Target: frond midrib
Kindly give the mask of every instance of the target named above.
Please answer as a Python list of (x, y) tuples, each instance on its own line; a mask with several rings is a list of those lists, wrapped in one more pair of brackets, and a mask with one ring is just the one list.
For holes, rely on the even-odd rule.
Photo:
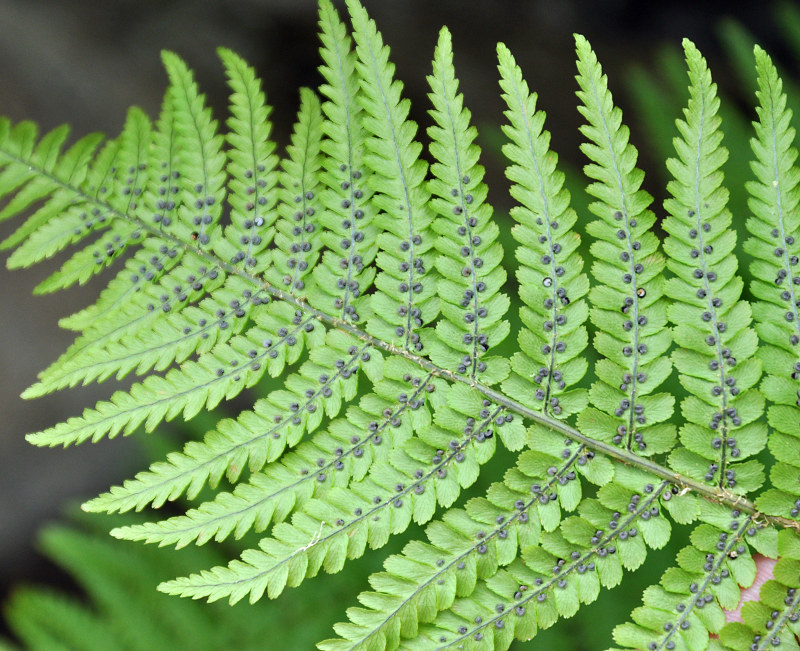
[(450, 381), (463, 383), (479, 393), (523, 417), (580, 442), (592, 449), (628, 465), (636, 467), (665, 479), (685, 490), (694, 492), (711, 501), (741, 510), (780, 526), (800, 530), (800, 523), (784, 517), (764, 514), (757, 511), (753, 502), (718, 488), (708, 486), (635, 454), (589, 437), (563, 422), (536, 411), (490, 387), (441, 367), (426, 359), (373, 336), (350, 323), (311, 306), (303, 298), (284, 291), (234, 265), (224, 261), (215, 255), (191, 245), (174, 235), (153, 227), (137, 217), (120, 212), (109, 204), (87, 194), (76, 187), (60, 179), (39, 165), (33, 165), (10, 152), (6, 148), (0, 147), (0, 154), (20, 165), (26, 165), (62, 188), (77, 195), (86, 202), (108, 210), (110, 217), (134, 223), (140, 228), (154, 236), (169, 240), (174, 245), (222, 269), (229, 274), (237, 275), (269, 294), (275, 299), (284, 301), (314, 318), (392, 355), (400, 355), (433, 375)]

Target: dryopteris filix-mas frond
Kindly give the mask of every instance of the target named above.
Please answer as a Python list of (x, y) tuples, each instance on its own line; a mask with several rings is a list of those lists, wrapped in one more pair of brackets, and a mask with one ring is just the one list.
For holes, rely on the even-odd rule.
[[(652, 649), (767, 648), (788, 644), (800, 614), (798, 587), (800, 317), (797, 297), (800, 232), (797, 155), (781, 79), (765, 51), (754, 51), (758, 84), (749, 217), (728, 211), (719, 102), (706, 62), (692, 43), (684, 42), (690, 94), (670, 159), (662, 242), (654, 230), (661, 211), (642, 188), (644, 174), (599, 62), (586, 39), (576, 36), (578, 97), (592, 219), (573, 210), (540, 108), (508, 48), (497, 46), (516, 266), (505, 268), (499, 221), (488, 200), (480, 152), (455, 72), (450, 34), (443, 28), (432, 60), (427, 152), (378, 28), (356, 0), (349, 1), (350, 28), (327, 0), (320, 5), (321, 87), (302, 90), (292, 142), (281, 157), (271, 139), (270, 108), (253, 69), (228, 49), (219, 52), (230, 86), (230, 115), (223, 126), (214, 118), (185, 63), (170, 52), (163, 56), (170, 83), (157, 121), (133, 108), (116, 140), (90, 135), (65, 148), (66, 127), (39, 137), (33, 124), (0, 122), (0, 218), (25, 217), (7, 242), (10, 267), (26, 267), (72, 247), (71, 257), (38, 290), (52, 292), (117, 268), (95, 304), (63, 320), (77, 338), (24, 397), (134, 373), (138, 382), (61, 424), (28, 436), (36, 446), (68, 445), (156, 428), (166, 420), (191, 417), (252, 389), (257, 398), (249, 408), (83, 506), (88, 511), (123, 512), (214, 493), (177, 516), (115, 528), (114, 537), (180, 547), (263, 531), (262, 541), (235, 560), (160, 584), (162, 592), (210, 600), (273, 597), (322, 571), (331, 573), (418, 522), (426, 535), (388, 558), (322, 649), (503, 649), (576, 612), (644, 563), (648, 549), (664, 547), (675, 526), (692, 525), (691, 542), (614, 637), (621, 646)], [(724, 622), (755, 574), (754, 552), (781, 560), (741, 625)], [(732, 219), (747, 219), (753, 305), (743, 301)], [(499, 444), (517, 456), (503, 477), (493, 477), (484, 496), (466, 495)], [(516, 352), (507, 360), (495, 348), (510, 337)], [(681, 389), (675, 395), (665, 388), (675, 368)], [(590, 364), (585, 353), (590, 341), (600, 358)], [(509, 274), (518, 279), (518, 296), (510, 296)], [(265, 375), (281, 382), (265, 390)]]

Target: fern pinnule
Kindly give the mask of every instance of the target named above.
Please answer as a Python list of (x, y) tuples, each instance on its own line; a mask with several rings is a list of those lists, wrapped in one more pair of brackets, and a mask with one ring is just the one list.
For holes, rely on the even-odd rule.
[(669, 309), (669, 317), (674, 326), (675, 341), (681, 347), (672, 354), (682, 384), (691, 395), (682, 402), (682, 412), (686, 422), (679, 431), (683, 447), (672, 452), (669, 463), (680, 472), (738, 493), (753, 490), (763, 483), (762, 465), (758, 460), (738, 461), (757, 454), (766, 444), (766, 425), (758, 419), (763, 412), (763, 396), (753, 387), (761, 376), (761, 361), (753, 357), (757, 346), (757, 334), (750, 328), (751, 314), (749, 303), (739, 300), (743, 284), (737, 273), (737, 260), (732, 254), (737, 235), (729, 228), (732, 217), (726, 206), (728, 194), (722, 183), (723, 177), (720, 167), (727, 157), (727, 150), (721, 146), (720, 121), (716, 114), (719, 101), (704, 59), (690, 41), (684, 41), (690, 80), (690, 99), (682, 120), (677, 122), (681, 137), (674, 140), (678, 158), (668, 160), (668, 167), (674, 178), (667, 186), (672, 196), (664, 203), (669, 215), (662, 224), (669, 235), (665, 243), (670, 269), (676, 277), (667, 281), (667, 293), (674, 300)]
[(509, 298), (498, 290), (507, 278), (501, 265), (504, 250), (498, 241), (499, 228), (492, 220), (492, 207), (485, 201), (488, 190), (483, 180), (484, 170), (478, 163), (480, 149), (474, 142), (477, 131), (470, 123), (470, 112), (464, 107), (453, 66), (451, 34), (443, 27), (434, 53), (433, 73), (427, 78), (431, 89), (429, 97), (434, 107), (430, 113), (436, 124), (430, 128), (433, 179), (429, 183), (432, 207), (439, 216), (432, 224), (439, 236), (435, 243), (440, 255), (435, 263), (441, 276), (437, 284), (442, 316), (436, 327), (437, 340), (426, 342), (429, 357), (436, 363), (489, 385), (499, 382), (508, 375), (508, 363), (502, 359), (487, 357), (488, 351), (506, 338), (509, 331), (509, 323), (502, 319), (509, 306)]
[(652, 230), (656, 216), (648, 209), (653, 197), (640, 188), (645, 174), (636, 167), (637, 150), (629, 141), (629, 129), (623, 124), (621, 110), (615, 106), (600, 65), (586, 40), (577, 35), (579, 97), (582, 103), (579, 110), (588, 122), (580, 129), (588, 141), (580, 147), (591, 162), (583, 170), (594, 181), (586, 189), (596, 200), (589, 208), (599, 219), (586, 225), (588, 233), (597, 239), (590, 246), (594, 259), (591, 270), (597, 282), (588, 295), (593, 307), (589, 316), (597, 329), (594, 346), (605, 357), (597, 362), (595, 372), (599, 380), (591, 386), (590, 399), (593, 407), (580, 414), (577, 428), (645, 457), (668, 450), (674, 445), (674, 426), (665, 422), (672, 416), (674, 397), (665, 393), (653, 393), (671, 373), (671, 367), (664, 354), (672, 342), (667, 328), (663, 278), (664, 260), (659, 251), (659, 242)]
[[(435, 504), (435, 499), (432, 503), (427, 497), (433, 497), (433, 491), (424, 496), (425, 490), (419, 490), (424, 488), (423, 479), (427, 482), (431, 476), (443, 481), (437, 482), (442, 485), (445, 479), (446, 473), (440, 473), (440, 469), (447, 460), (454, 455), (460, 457), (459, 474), (458, 472), (459, 482), (463, 485), (468, 485), (474, 481), (477, 476), (477, 465), (466, 462), (468, 458), (465, 452), (461, 452), (461, 448), (467, 446), (470, 442), (473, 436), (478, 437), (479, 440), (488, 440), (489, 434), (487, 425), (478, 426), (475, 433), (470, 429), (472, 436), (468, 435), (466, 441), (450, 451), (443, 461), (440, 457), (436, 462), (436, 448), (441, 444), (440, 440), (441, 436), (445, 436), (443, 432), (435, 441), (436, 447), (430, 449), (427, 455), (426, 463), (430, 463), (430, 458), (434, 459), (434, 470), (420, 476), (411, 476), (411, 470), (408, 471), (410, 477), (404, 477), (402, 475), (392, 477), (393, 481), (389, 482), (389, 485), (397, 483), (397, 480), (410, 481), (411, 485), (409, 489), (414, 487), (414, 517), (423, 521), (428, 519), (432, 516), (432, 511), (431, 507)], [(155, 525), (147, 525), (140, 527), (135, 531), (118, 531), (116, 534), (127, 537), (145, 537), (149, 540), (153, 541), (157, 540), (162, 543), (169, 542), (176, 542), (181, 543), (191, 538), (194, 534), (199, 532), (196, 520), (208, 523), (208, 515), (214, 523), (211, 530), (218, 532), (230, 531), (222, 524), (220, 529), (213, 529), (221, 519), (224, 523), (225, 514), (229, 513), (228, 508), (234, 504), (238, 504), (237, 500), (228, 499), (223, 496), (216, 508), (209, 505), (206, 509), (201, 508), (198, 511), (192, 512), (188, 519), (194, 522), (190, 523), (183, 519), (179, 518), (172, 521)], [(402, 403), (393, 405), (391, 403), (396, 400), (398, 389), (394, 388), (384, 394), (387, 401), (384, 405), (384, 409), (388, 409), (392, 413), (390, 420), (398, 420), (396, 426), (402, 426), (400, 415), (406, 409), (406, 405)], [(452, 426), (448, 423), (459, 423), (457, 424), (459, 434), (464, 427), (465, 416), (458, 416), (458, 410), (446, 412), (441, 410), (438, 417), (440, 421), (445, 422), (445, 427)], [(395, 454), (399, 457), (393, 461), (394, 465), (405, 466), (416, 468), (419, 461), (415, 461), (404, 452), (399, 451)], [(423, 399), (411, 397), (410, 400), (407, 396), (403, 402), (407, 404), (411, 404), (413, 410), (417, 410), (417, 414), (427, 413), (427, 410), (423, 411), (419, 410), (423, 403)], [(442, 492), (441, 489), (438, 491), (440, 500), (444, 500), (444, 504), (449, 504), (457, 493), (450, 490)], [(400, 504), (396, 494), (389, 490), (387, 497), (382, 501), (381, 505), (387, 505)], [(482, 455), (484, 460), (491, 456), (492, 447), (487, 444), (486, 449)], [(324, 484), (324, 474), (320, 472), (314, 472), (310, 474), (317, 479), (322, 479)], [(430, 505), (425, 507), (424, 512), (425, 516), (417, 504), (423, 502)], [(418, 445), (412, 452), (418, 459), (420, 451)], [(207, 536), (211, 534), (207, 528), (202, 531), (203, 540)], [(516, 436), (514, 446), (517, 447), (521, 444), (521, 438)], [(338, 478), (346, 476), (346, 473), (337, 472), (333, 474)], [(419, 418), (413, 418), (417, 426), (423, 425)], [(406, 378), (405, 382), (409, 382), (411, 379), (407, 372), (402, 375)], [(367, 438), (367, 443), (371, 437), (378, 440), (377, 431), (371, 436)], [(330, 462), (335, 465), (341, 465), (343, 461), (339, 460)], [(513, 429), (509, 426), (502, 429), (503, 433)], [(465, 168), (464, 173), (472, 172), (472, 168)], [(319, 492), (315, 487), (313, 494), (317, 495)], [(252, 511), (248, 510), (249, 513), (256, 513), (255, 508)], [(136, 492), (141, 494), (141, 490), (137, 488)], [(104, 504), (108, 505), (110, 501), (106, 500)], [(263, 517), (258, 521), (264, 523)], [(480, 412), (480, 405), (476, 410)], [(357, 486), (352, 490), (359, 490)], [(344, 518), (337, 519), (344, 522)], [(426, 386), (427, 381), (421, 384)], [(408, 417), (413, 417), (413, 412)], [(398, 433), (394, 433), (394, 439)], [(385, 444), (390, 445), (389, 440)], [(344, 448), (341, 455), (344, 456)], [(221, 502), (227, 502), (223, 506)], [(493, 281), (495, 285), (500, 284)], [(301, 504), (295, 505), (299, 508)], [(379, 427), (383, 430), (383, 425)], [(438, 474), (443, 474), (439, 478)], [(445, 414), (450, 413), (449, 417)], [(234, 510), (238, 507), (233, 506)], [(380, 384), (377, 388), (380, 390)], [(512, 441), (509, 437), (508, 441)]]
[(326, 82), (319, 91), (329, 99), (322, 106), (326, 118), (323, 124), (324, 138), (322, 142), (324, 172), (321, 178), (325, 187), (322, 198), (325, 208), (319, 220), (324, 229), (320, 236), (328, 250), (323, 254), (323, 264), (317, 266), (314, 272), (316, 281), (309, 294), (309, 302), (324, 311), (340, 315), (344, 321), (356, 323), (365, 319), (369, 313), (369, 298), (364, 296), (374, 282), (376, 270), (373, 263), (377, 250), (377, 232), (373, 223), (372, 189), (369, 180), (370, 169), (364, 163), (366, 133), (362, 123), (364, 114), (359, 99), (359, 78), (355, 71), (356, 57), (350, 36), (330, 2), (322, 2), (320, 6), (321, 72)]
[[(496, 427), (502, 432), (517, 431), (509, 440), (516, 448), (522, 444), (519, 427), (499, 427), (506, 422), (494, 423), (503, 415), (502, 411), (474, 401), (462, 392), (449, 409), (443, 407), (437, 410), (437, 422), (443, 429), (433, 428), (408, 450), (398, 449), (393, 453), (392, 465), (384, 467), (376, 467), (371, 478), (354, 484), (347, 490), (332, 492), (305, 504), (293, 517), (291, 526), (287, 524), (273, 530), (281, 539), (262, 543), (262, 547), (277, 551), (247, 559), (247, 565), (237, 564), (227, 569), (220, 568), (206, 577), (199, 576), (177, 583), (165, 585), (165, 589), (215, 598), (226, 594), (224, 584), (215, 589), (206, 579), (214, 581), (235, 575), (243, 576), (242, 581), (230, 596), (234, 599), (241, 598), (246, 591), (243, 586), (248, 585), (252, 595), (259, 595), (269, 582), (271, 594), (277, 594), (283, 587), (286, 549), (281, 541), (305, 536), (309, 516), (317, 522), (323, 556), (338, 548), (346, 533), (360, 541), (366, 535), (373, 537), (373, 544), (383, 544), (386, 540), (380, 532), (383, 525), (372, 524), (385, 517), (376, 515), (388, 509), (399, 531), (412, 515), (421, 522), (431, 518), (436, 501), (448, 506), (458, 494), (460, 485), (465, 487), (476, 480), (478, 464), (490, 458), (493, 450), (492, 435)], [(359, 66), (364, 96), (372, 92), (373, 103), (365, 102), (366, 110), (376, 113), (376, 131), (388, 140), (389, 147), (401, 153), (400, 179), (411, 173), (414, 179), (418, 177), (419, 164), (412, 163), (405, 167), (402, 159), (417, 148), (394, 137), (397, 132), (405, 138), (413, 131), (393, 107), (376, 102), (383, 94), (374, 92), (373, 85), (396, 88), (391, 81), (374, 75), (375, 63), (369, 58), (377, 52), (386, 57), (371, 23), (366, 23), (362, 37), (356, 25), (356, 40), (362, 39), (362, 57), (367, 59)], [(404, 427), (406, 417), (417, 426), (424, 426), (424, 416), (428, 411), (425, 399), (409, 399), (399, 386), (385, 382), (376, 386), (379, 395), (365, 398), (374, 405), (377, 399), (384, 418), (397, 427)], [(344, 496), (351, 492), (357, 502), (366, 491), (373, 496), (370, 514), (380, 519), (367, 521), (362, 515), (353, 520), (350, 510), (341, 510), (338, 502), (345, 503)], [(421, 246), (421, 237), (412, 219), (406, 247), (413, 254), (410, 259), (401, 263), (421, 277), (425, 271), (423, 258), (414, 253), (412, 245)], [(409, 366), (396, 377), (406, 384), (436, 388), (431, 379), (409, 374), (415, 367)], [(422, 324), (420, 313), (415, 311), (415, 301), (400, 307), (396, 310), (401, 317), (411, 316), (415, 328)], [(382, 443), (382, 438), (376, 434), (380, 424), (375, 420), (363, 442)], [(333, 508), (333, 513), (325, 520), (308, 515), (315, 510)], [(380, 151), (382, 141), (373, 136), (372, 151)], [(410, 337), (406, 340), (418, 348), (422, 347), (419, 338)], [(356, 545), (350, 554), (360, 555), (364, 549)], [(400, 418), (407, 404), (411, 406), (411, 413)], [(481, 443), (482, 453), (475, 452), (474, 442)], [(303, 572), (294, 575), (293, 582), (301, 581)], [(451, 465), (454, 459), (457, 463), (448, 474), (446, 466)], [(412, 286), (410, 296), (422, 292)], [(415, 190), (407, 195), (418, 202)], [(423, 307), (427, 300), (425, 295), (418, 299)], [(454, 432), (463, 437), (461, 441), (452, 438)], [(380, 164), (385, 166), (393, 162), (390, 158)], [(479, 422), (473, 415), (483, 411)], [(398, 194), (407, 193), (405, 184)], [(444, 386), (440, 386), (438, 394), (444, 394)], [(433, 484), (430, 491), (425, 490), (427, 484)], [(425, 205), (424, 201), (416, 205), (415, 209)], [(404, 317), (399, 323), (411, 323)], [(384, 252), (386, 262), (392, 257)], [(308, 550), (297, 550), (302, 556)], [(363, 532), (355, 537), (352, 531)], [(335, 560), (330, 567), (339, 567)], [(407, 285), (415, 278), (412, 274)]]
[(430, 193), (424, 180), (429, 166), (420, 156), (422, 147), (415, 139), (417, 125), (408, 119), (409, 101), (401, 98), (402, 82), (393, 79), (394, 66), (388, 60), (389, 50), (366, 11), (355, 0), (347, 3), (351, 15), (358, 59), (357, 68), (361, 84), (360, 100), (364, 111), (363, 125), (367, 133), (365, 163), (373, 172), (369, 179), (374, 191), (373, 204), (379, 211), (373, 224), (383, 231), (378, 236), (379, 253), (376, 259), (379, 272), (375, 281), (378, 291), (371, 300), (373, 316), (368, 323), (367, 329), (372, 335), (411, 351), (422, 351), (424, 344), (420, 332), (424, 325), (435, 319), (439, 312), (433, 256), (434, 236), (430, 229), (434, 216), (430, 204)]
[(273, 285), (287, 289), (301, 295), (305, 293), (306, 277), (310, 275), (318, 261), (321, 244), (318, 237), (313, 236), (318, 226), (317, 212), (321, 209), (319, 194), (319, 171), (321, 167), (322, 112), (318, 97), (312, 90), (303, 88), (300, 95), (301, 103), (291, 145), (287, 149), (288, 156), (282, 160), (280, 199), (278, 206), (280, 216), (276, 223), (275, 248), (272, 263), (265, 271), (265, 275)]
[(501, 385), (505, 392), (524, 403), (533, 405), (547, 415), (564, 419), (586, 407), (586, 390), (569, 389), (584, 376), (588, 365), (581, 355), (587, 344), (586, 327), (587, 309), (584, 297), (588, 291), (588, 279), (582, 271), (583, 262), (578, 251), (580, 237), (572, 230), (577, 216), (569, 204), (569, 192), (563, 187), (564, 175), (556, 168), (557, 156), (549, 147), (550, 133), (543, 131), (544, 113), (536, 110), (537, 95), (531, 93), (512, 55), (504, 45), (498, 45), (500, 83), (508, 109), (505, 113), (509, 123), (502, 128), (509, 139), (502, 151), (511, 164), (506, 170), (507, 177), (512, 181), (511, 196), (521, 204), (512, 208), (511, 215), (517, 223), (511, 232), (519, 244), (516, 253), (520, 266), (517, 271), (521, 298), (525, 305), (519, 310), (524, 326), (518, 336), (520, 351), (512, 357), (513, 375)]
[(225, 67), (231, 91), (230, 106), (231, 115), (226, 123), (229, 130), (225, 138), (229, 146), (226, 152), (228, 160), (226, 171), (229, 179), (227, 199), (230, 206), (230, 223), (224, 230), (225, 239), (215, 241), (214, 250), (224, 260), (229, 260), (234, 265), (253, 274), (260, 273), (268, 267), (271, 261), (268, 248), (274, 237), (274, 222), (277, 216), (275, 208), (277, 199), (278, 157), (275, 152), (275, 145), (270, 139), (272, 127), (269, 118), (271, 111), (254, 70), (241, 58), (229, 50), (220, 47), (218, 53)]
[(178, 175), (173, 174), (177, 181), (178, 193), (177, 219), (160, 219), (160, 226), (184, 241), (195, 241), (200, 249), (209, 245), (211, 237), (218, 225), (226, 193), (226, 179), (224, 171), (226, 158), (222, 150), (223, 138), (218, 132), (216, 120), (212, 120), (210, 108), (205, 106), (205, 99), (199, 92), (190, 70), (182, 60), (172, 53), (165, 51), (162, 55), (164, 65), (171, 82), (170, 90), (178, 155), (188, 163)]
[(797, 215), (799, 173), (796, 165), (797, 153), (794, 143), (795, 132), (790, 123), (792, 112), (787, 108), (786, 96), (776, 69), (769, 56), (758, 47), (755, 52), (759, 88), (757, 92), (759, 121), (755, 122), (756, 137), (751, 141), (755, 159), (751, 164), (756, 180), (748, 184), (749, 206), (753, 216), (748, 219), (747, 226), (752, 237), (745, 241), (744, 249), (753, 256), (751, 290), (758, 301), (753, 304), (756, 329), (762, 342), (758, 352), (766, 373), (760, 387), (772, 404), (767, 411), (767, 420), (772, 429), (769, 439), (769, 449), (778, 462), (770, 469), (771, 488), (761, 494), (756, 503), (766, 512), (795, 518), (800, 512), (800, 492), (797, 488), (798, 466), (795, 441), (800, 433), (796, 426), (795, 412), (799, 397), (800, 359), (798, 348), (800, 341), (800, 317), (795, 267), (800, 253), (796, 240), (800, 239), (800, 222)]

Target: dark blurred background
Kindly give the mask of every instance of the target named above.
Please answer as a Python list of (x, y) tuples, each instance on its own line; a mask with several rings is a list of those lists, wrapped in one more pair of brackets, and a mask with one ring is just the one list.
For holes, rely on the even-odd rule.
[[(780, 29), (779, 5), (769, 2), (582, 0), (366, 0), (365, 4), (385, 36), (417, 121), (427, 125), (426, 77), (439, 27), (446, 23), (453, 33), (457, 76), (484, 141), (493, 204), (500, 209), (507, 208), (496, 136), (502, 110), (496, 78), (495, 43), (502, 40), (511, 48), (548, 116), (547, 128), (553, 133), (552, 147), (576, 170), (582, 165), (575, 96), (573, 32), (581, 32), (590, 39), (608, 75), (616, 100), (623, 108), (648, 176), (647, 189), (660, 200), (663, 160), (651, 141), (665, 134), (647, 134), (632, 98), (630, 81), (636, 69), (650, 72), (658, 83), (660, 52), (688, 35), (707, 56), (716, 81), (741, 107), (748, 120), (751, 100), (738, 83), (720, 39), (720, 30), (732, 20), (743, 26), (796, 78), (796, 65)], [(158, 53), (164, 48), (176, 51), (192, 66), (218, 117), (224, 119), (227, 88), (214, 48), (222, 44), (242, 54), (259, 70), (274, 111), (275, 137), (282, 147), (288, 139), (300, 85), (317, 85), (316, 4), (310, 0), (119, 0), (115, 2), (64, 0), (0, 0), (0, 113), (14, 120), (32, 119), (45, 131), (66, 121), (77, 136), (96, 130), (112, 135), (120, 130), (128, 106), (137, 104), (155, 118), (166, 83)], [(4, 599), (10, 585), (19, 581), (66, 580), (34, 551), (34, 534), (43, 521), (57, 518), (68, 501), (92, 496), (144, 467), (143, 453), (133, 440), (117, 440), (65, 451), (35, 449), (24, 442), (25, 433), (39, 430), (80, 412), (88, 402), (109, 395), (110, 388), (93, 386), (26, 403), (18, 397), (40, 371), (68, 347), (72, 335), (57, 328), (57, 320), (92, 302), (101, 286), (98, 282), (52, 296), (34, 297), (31, 290), (64, 260), (19, 273), (0, 269), (0, 598)], [(0, 224), (0, 239), (11, 233), (16, 224)], [(671, 134), (671, 120), (664, 125), (664, 133)]]

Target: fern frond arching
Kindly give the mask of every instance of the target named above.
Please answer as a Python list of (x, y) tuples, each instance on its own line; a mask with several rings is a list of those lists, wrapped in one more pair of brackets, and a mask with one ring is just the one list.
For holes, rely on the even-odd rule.
[[(742, 629), (723, 628), (720, 615), (752, 577), (752, 552), (785, 557), (761, 601), (793, 588), (797, 522), (796, 405), (794, 281), (797, 171), (780, 81), (765, 54), (756, 52), (760, 88), (749, 251), (754, 257), (755, 331), (739, 275), (721, 168), (725, 160), (714, 86), (702, 55), (686, 43), (691, 96), (675, 145), (663, 254), (635, 150), (596, 56), (585, 39), (577, 36), (578, 78), (592, 214), (589, 254), (581, 250), (580, 225), (536, 100), (507, 48), (498, 46), (511, 198), (517, 269), (503, 268), (502, 218), (491, 208), (477, 141), (455, 72), (450, 34), (443, 28), (434, 52), (428, 151), (424, 150), (382, 37), (358, 0), (349, 1), (350, 31), (327, 0), (320, 5), (322, 86), (303, 90), (291, 144), (280, 160), (270, 139), (270, 109), (254, 71), (232, 51), (219, 50), (231, 90), (230, 115), (220, 130), (187, 65), (170, 52), (163, 56), (170, 82), (158, 121), (133, 108), (118, 139), (89, 136), (69, 146), (65, 127), (38, 138), (33, 125), (0, 122), (0, 219), (24, 213), (28, 219), (4, 245), (15, 248), (10, 265), (27, 266), (76, 245), (76, 253), (39, 289), (43, 292), (85, 281), (117, 263), (119, 269), (94, 304), (62, 321), (78, 334), (73, 346), (42, 375), (25, 397), (136, 372), (136, 383), (76, 417), (29, 438), (39, 445), (67, 444), (157, 428), (165, 421), (255, 393), (253, 401), (212, 424), (208, 433), (83, 506), (88, 511), (126, 511), (204, 496), (175, 517), (114, 528), (113, 536), (182, 547), (261, 533), (259, 546), (161, 583), (161, 591), (206, 600), (274, 597), (324, 570), (330, 574), (418, 523), (427, 535), (390, 558), (322, 649), (505, 648), (568, 616), (644, 564), (648, 548), (661, 548), (677, 526), (694, 525), (692, 543), (618, 634), (619, 644), (668, 646), (678, 638), (694, 649), (716, 632), (738, 643), (761, 630), (756, 607)], [(774, 456), (770, 490), (751, 500), (764, 479), (759, 461), (768, 433), (759, 383), (763, 359)], [(498, 441), (514, 459), (512, 468), (493, 477), (482, 497), (467, 493), (497, 456)], [(597, 363), (588, 364), (587, 316), (592, 320)], [(666, 393), (673, 359), (683, 390)], [(777, 610), (785, 627), (797, 609), (793, 600)], [(509, 361), (497, 355), (500, 344), (515, 349)], [(504, 285), (514, 271), (520, 295)], [(682, 399), (682, 425), (672, 408)]]

